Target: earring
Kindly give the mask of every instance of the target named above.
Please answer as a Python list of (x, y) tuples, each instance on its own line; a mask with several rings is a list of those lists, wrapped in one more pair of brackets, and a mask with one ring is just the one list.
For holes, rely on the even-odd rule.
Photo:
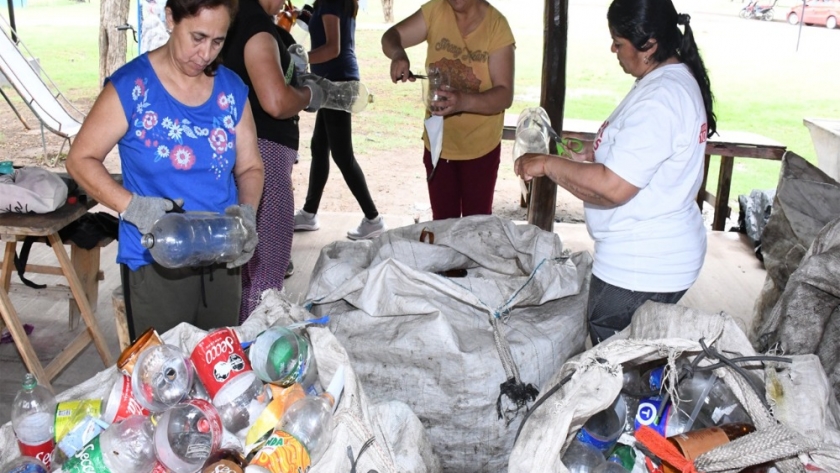
[(647, 57), (644, 57), (643, 62), (646, 64), (650, 63), (649, 62), (649, 56), (645, 56)]

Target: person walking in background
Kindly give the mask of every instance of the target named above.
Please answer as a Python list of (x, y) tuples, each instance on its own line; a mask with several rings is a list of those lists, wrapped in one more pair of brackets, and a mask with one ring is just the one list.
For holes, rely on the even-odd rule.
[(701, 214), (695, 200), (702, 181), (706, 140), (717, 130), (710, 81), (693, 36), (688, 15), (678, 13), (670, 0), (614, 0), (608, 10), (607, 18), (612, 41), (611, 49), (623, 70), (636, 79), (630, 92), (602, 125), (594, 142), (580, 154), (571, 152), (569, 157), (534, 154), (523, 155), (514, 164), (515, 173), (527, 180), (544, 175), (584, 201), (587, 229), (595, 242), (595, 255), (587, 309), (591, 341), (596, 344), (628, 326), (636, 309), (648, 300), (675, 304), (696, 281), (703, 263), (706, 250), (706, 232)]
[(512, 104), (514, 87), (515, 44), (513, 35), (505, 17), (485, 0), (431, 0), (412, 15), (387, 30), (381, 39), (383, 53), (391, 60), (390, 73), (393, 82), (415, 81), (405, 49), (425, 41), (428, 45), (425, 63), (427, 71), (438, 71), (449, 80), (449, 86), (436, 91), (440, 99), (430, 104), (433, 111), (426, 111), (427, 118), (432, 115), (444, 117), (442, 150), (437, 164), (433, 167), (429, 132), (424, 132), (425, 149), (423, 159), (426, 170), (431, 208), (434, 220), (492, 213), (493, 198), (500, 160), (501, 140), (505, 111)]
[[(263, 188), (264, 170), (257, 146), (256, 130), (246, 87), (240, 78), (217, 61), (237, 5), (236, 0), (168, 0), (166, 4), (166, 25), (171, 34), (165, 44), (128, 62), (109, 78), (83, 124), (67, 156), (66, 170), (95, 200), (120, 213), (118, 257), (131, 339), (151, 327), (162, 333), (184, 321), (207, 331), (217, 327), (237, 325), (241, 293), (240, 266), (250, 259), (257, 244), (255, 214)], [(141, 236), (149, 232), (157, 220), (176, 205), (171, 199), (182, 199), (184, 210), (223, 213), (240, 216), (253, 237), (246, 242), (245, 253), (231, 263), (199, 268), (165, 268), (154, 262), (148, 250), (141, 245)], [(122, 186), (109, 175), (103, 161), (114, 146), (118, 144), (123, 180)]]
[[(303, 208), (295, 214), (295, 230), (310, 231), (319, 229), (317, 213), (329, 175), (331, 154), (349, 188), (363, 211), (364, 217), (358, 227), (347, 232), (347, 237), (353, 240), (374, 238), (386, 230), (386, 225), (371, 197), (364, 174), (354, 155), (352, 137), (352, 115), (348, 111), (321, 109), (317, 113), (311, 144), (312, 158), (307, 195)], [(312, 73), (334, 82), (361, 80), (355, 50), (355, 20), (358, 9), (357, 0), (316, 0), (313, 6), (313, 12), (308, 24), (312, 49), (308, 54)]]
[(298, 87), (296, 72), (288, 47), (279, 35), (273, 17), (283, 8), (283, 2), (276, 0), (240, 0), (240, 9), (231, 27), (223, 52), (224, 63), (239, 75), (249, 88), (249, 97), (254, 111), (259, 149), (264, 163), (266, 176), (262, 202), (257, 213), (256, 225), (262, 241), (257, 247), (254, 256), (242, 270), (242, 302), (239, 313), (240, 320), (244, 321), (260, 302), (262, 293), (268, 289), (281, 290), (290, 265), (294, 223), (294, 199), (291, 176), (299, 141), (298, 113), (302, 110), (315, 111), (320, 107), (323, 93), (321, 88), (308, 86)]

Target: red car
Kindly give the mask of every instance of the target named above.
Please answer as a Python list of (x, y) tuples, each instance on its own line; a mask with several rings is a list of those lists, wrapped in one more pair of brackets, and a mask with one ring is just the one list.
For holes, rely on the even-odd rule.
[(795, 25), (802, 21), (807, 25), (820, 25), (832, 29), (836, 28), (840, 17), (840, 1), (826, 0), (807, 0), (805, 4), (803, 14), (803, 6), (801, 3), (791, 8), (787, 16), (788, 23)]

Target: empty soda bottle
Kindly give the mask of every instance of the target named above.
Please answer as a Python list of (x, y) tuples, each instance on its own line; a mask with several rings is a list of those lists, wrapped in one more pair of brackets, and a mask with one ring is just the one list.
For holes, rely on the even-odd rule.
[(307, 396), (291, 405), (284, 414), (277, 428), (249, 464), (255, 468), (250, 471), (259, 472), (282, 473), (294, 471), (307, 471), (309, 466), (317, 462), (324, 453), (329, 445), (334, 425), (333, 412), (337, 404), (344, 386), (344, 367), (339, 367), (332, 380), (327, 391), (319, 396)]
[(546, 112), (540, 107), (531, 107), (522, 111), (519, 116), (515, 136), (515, 141), (513, 151), (513, 159), (515, 160), (526, 153), (536, 153), (547, 154), (549, 151), (549, 142), (550, 136), (547, 125), (548, 119)]
[(347, 81), (335, 82), (322, 78), (316, 76), (310, 75), (310, 79), (303, 80), (307, 85), (318, 86), (323, 90), (325, 98), (320, 108), (339, 110), (354, 113), (363, 112), (369, 103), (373, 103), (374, 100), (367, 87), (361, 81)]
[(49, 471), (44, 463), (32, 457), (26, 456), (21, 456), (0, 467), (0, 472), (5, 473), (48, 473)]
[(144, 247), (148, 249), (156, 262), (167, 268), (194, 267), (230, 262), (236, 259), (242, 252), (249, 233), (239, 217), (209, 212), (187, 212), (185, 213), (169, 213), (157, 220), (151, 231), (143, 236), (141, 242)]
[(110, 472), (115, 473), (147, 473), (151, 471), (156, 462), (155, 453), (152, 442), (154, 429), (149, 418), (142, 416), (131, 416), (121, 421), (113, 424), (99, 435), (93, 439), (63, 464), (60, 471), (66, 473)]
[(28, 372), (24, 378), (22, 385), (13, 402), (11, 417), (13, 429), (21, 454), (35, 458), (50, 468), (53, 451), (55, 447), (54, 436), (55, 412), (57, 403), (54, 395), (45, 387), (38, 384), (36, 378)]
[(255, 423), (258, 417), (268, 405), (271, 400), (271, 395), (268, 388), (252, 371), (238, 378), (233, 382), (241, 386), (221, 392), (217, 395), (213, 402), (226, 429), (238, 437), (244, 438), (248, 431), (249, 427)]
[(283, 386), (288, 386), (294, 383), (300, 383), (305, 391), (310, 391), (317, 377), (317, 371), (315, 367), (315, 359), (308, 339), (300, 330), (293, 330), (280, 326), (273, 326), (258, 335), (249, 350), (249, 358), (254, 371), (263, 381)]
[(220, 449), (223, 433), (223, 426), (218, 413), (211, 403), (198, 399), (192, 399), (179, 404), (163, 413), (157, 423), (154, 435), (154, 446), (157, 458), (163, 466), (175, 473), (193, 473), (197, 471), (205, 464), (212, 454)]
[(617, 463), (609, 461), (606, 461), (593, 469), (591, 473), (630, 473), (630, 470), (625, 469), (623, 466)]
[(587, 444), (575, 439), (571, 443), (561, 458), (562, 463), (566, 466), (570, 473), (589, 473), (606, 461), (601, 451), (591, 445)]
[(617, 441), (624, 429), (624, 425), (626, 416), (626, 408), (623, 397), (619, 396), (610, 407), (596, 414), (589, 418), (578, 433), (576, 438), (581, 442), (589, 444), (600, 450), (603, 455), (610, 451)]
[(190, 393), (193, 383), (193, 369), (192, 364), (182, 351), (176, 347), (169, 345), (160, 345), (147, 349), (141, 353), (134, 368), (131, 379), (133, 398), (144, 408), (152, 412), (161, 412), (179, 403)]

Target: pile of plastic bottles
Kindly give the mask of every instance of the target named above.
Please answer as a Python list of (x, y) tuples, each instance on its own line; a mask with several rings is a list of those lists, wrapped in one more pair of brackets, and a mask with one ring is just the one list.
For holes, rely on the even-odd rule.
[(12, 423), (22, 456), (2, 468), (0, 472), (126, 473), (223, 471), (232, 472), (275, 473), (304, 470), (319, 459), (328, 446), (333, 428), (332, 416), (344, 386), (344, 368), (338, 370), (325, 393), (319, 386), (313, 351), (303, 325), (269, 327), (251, 342), (241, 343), (235, 331), (226, 327), (209, 332), (189, 354), (174, 346), (165, 344), (151, 328), (121, 354), (116, 367), (122, 372), (104, 399), (73, 400), (57, 403), (54, 396), (28, 373), (13, 404)]
[[(686, 359), (678, 359), (673, 374), (665, 364), (625, 367), (622, 392), (609, 408), (592, 416), (585, 423), (564, 453), (561, 460), (571, 473), (612, 473), (647, 472), (674, 473), (678, 471), (669, 464), (641, 451), (632, 435), (642, 426), (648, 426), (664, 437), (688, 458), (694, 458), (724, 443), (754, 431), (751, 418), (726, 384), (711, 371), (694, 366)], [(751, 473), (762, 473), (772, 471), (771, 466), (761, 465), (743, 471)]]

